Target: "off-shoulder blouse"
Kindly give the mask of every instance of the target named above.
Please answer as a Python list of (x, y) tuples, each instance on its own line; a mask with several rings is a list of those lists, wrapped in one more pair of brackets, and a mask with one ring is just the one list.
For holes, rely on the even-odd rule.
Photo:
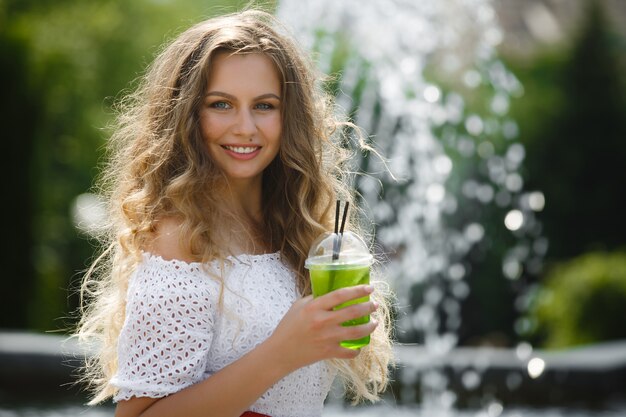
[[(126, 300), (126, 318), (118, 341), (118, 369), (110, 383), (118, 389), (113, 401), (128, 399), (134, 396), (158, 398), (172, 394), (207, 378), (241, 357), (267, 339), (291, 306), (300, 296), (297, 289), (293, 271), (282, 262), (279, 253), (229, 257), (223, 265), (216, 262), (206, 265), (166, 259), (145, 252), (142, 261), (131, 277)], [(270, 388), (251, 406), (249, 410), (275, 417), (315, 417), (321, 415), (324, 402), (336, 374), (327, 363), (322, 361), (299, 369), (285, 377)], [(223, 288), (216, 276), (222, 275), (224, 282)]]

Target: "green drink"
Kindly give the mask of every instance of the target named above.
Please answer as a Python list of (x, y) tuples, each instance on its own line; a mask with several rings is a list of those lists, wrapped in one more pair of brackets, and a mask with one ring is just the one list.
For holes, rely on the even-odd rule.
[[(334, 240), (338, 238), (336, 234), (326, 234), (316, 241), (311, 250), (305, 265), (309, 270), (313, 296), (318, 297), (340, 288), (352, 286), (370, 284), (370, 266), (372, 262), (372, 257), (360, 237), (350, 232), (344, 232), (341, 237), (341, 250), (335, 260), (332, 255)], [(353, 340), (345, 340), (340, 343), (345, 348), (358, 349), (370, 343), (370, 335), (362, 338)], [(344, 322), (342, 326), (353, 326), (368, 323), (371, 317), (368, 315)], [(333, 309), (337, 310), (351, 305), (369, 301), (369, 295), (338, 305)]]
[[(369, 284), (370, 270), (369, 265), (364, 266), (354, 265), (337, 265), (330, 264), (317, 266), (310, 268), (310, 275), (313, 293), (314, 297), (320, 296), (340, 288), (365, 284)], [(370, 343), (370, 335), (360, 339), (341, 341), (342, 347), (357, 349)], [(343, 326), (350, 326), (368, 323), (371, 316), (367, 315), (359, 318), (342, 323)], [(354, 304), (365, 302), (369, 300), (369, 296), (339, 304), (335, 310)]]

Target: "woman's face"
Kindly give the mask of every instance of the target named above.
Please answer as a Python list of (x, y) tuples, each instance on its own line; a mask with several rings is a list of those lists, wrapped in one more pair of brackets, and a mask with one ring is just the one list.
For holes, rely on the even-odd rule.
[(277, 155), (280, 146), (281, 128), (281, 83), (273, 62), (268, 56), (258, 53), (233, 55), (224, 51), (214, 57), (210, 70), (210, 78), (199, 115), (202, 136), (207, 145), (210, 156), (226, 175), (231, 183), (261, 181), (263, 171)]

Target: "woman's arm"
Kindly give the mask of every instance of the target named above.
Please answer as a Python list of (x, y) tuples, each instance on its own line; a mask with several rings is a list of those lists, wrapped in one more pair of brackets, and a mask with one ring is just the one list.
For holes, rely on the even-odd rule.
[(357, 356), (359, 351), (340, 347), (340, 340), (360, 338), (372, 333), (378, 323), (372, 322), (358, 326), (344, 327), (340, 323), (372, 313), (378, 306), (373, 302), (360, 303), (335, 311), (333, 307), (353, 299), (364, 297), (373, 291), (370, 286), (358, 286), (338, 290), (314, 299), (310, 296), (297, 301), (283, 318), (270, 338), (239, 359), (203, 381), (163, 398), (133, 398), (118, 403), (115, 417), (203, 416), (228, 417), (238, 417), (266, 391), (283, 377), (299, 368), (324, 359), (339, 358), (349, 359)]

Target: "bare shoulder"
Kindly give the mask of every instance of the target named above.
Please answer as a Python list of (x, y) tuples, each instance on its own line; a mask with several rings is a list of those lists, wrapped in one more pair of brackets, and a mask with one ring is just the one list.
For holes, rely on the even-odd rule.
[(181, 221), (177, 218), (161, 218), (157, 224), (154, 236), (147, 248), (148, 251), (167, 260), (175, 259), (188, 262), (193, 261), (188, 253), (184, 249), (181, 244)]

